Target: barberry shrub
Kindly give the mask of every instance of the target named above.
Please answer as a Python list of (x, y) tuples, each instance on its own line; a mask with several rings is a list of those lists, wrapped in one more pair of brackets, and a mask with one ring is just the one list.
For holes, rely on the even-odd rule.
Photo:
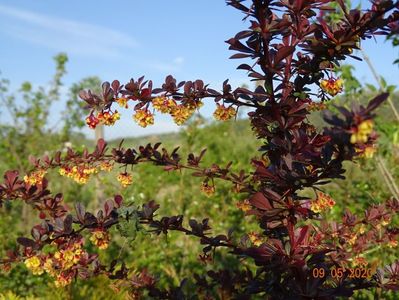
[[(360, 47), (360, 42), (371, 38), (376, 34), (387, 35), (397, 26), (399, 18), (398, 1), (373, 1), (369, 10), (349, 9), (343, 1), (337, 1), (344, 18), (330, 25), (328, 16), (336, 10), (335, 1), (228, 0), (227, 4), (243, 12), (245, 19), (250, 19), (250, 27), (226, 41), (236, 53), (230, 58), (252, 60), (252, 64), (242, 63), (238, 69), (247, 71), (250, 78), (258, 84), (254, 91), (244, 88), (233, 89), (226, 79), (220, 92), (210, 88), (201, 80), (177, 82), (172, 76), (167, 76), (161, 87), (156, 88), (142, 77), (122, 85), (116, 80), (102, 85), (102, 93), (97, 95), (87, 90), (79, 94), (91, 110), (86, 120), (88, 126), (94, 128), (100, 124), (113, 125), (121, 117), (115, 106), (125, 109), (133, 108), (133, 119), (142, 127), (153, 125), (155, 113), (169, 114), (181, 126), (209, 98), (216, 102), (215, 119), (222, 121), (233, 119), (240, 108), (249, 108), (248, 116), (257, 139), (263, 142), (259, 152), (252, 160), (253, 173), (233, 172), (230, 164), (203, 166), (201, 161), (205, 153), (190, 154), (184, 162), (176, 149), (168, 152), (160, 143), (132, 148), (118, 147), (108, 151), (106, 142), (100, 138), (94, 151), (77, 152), (70, 148), (65, 155), (58, 151), (53, 157), (31, 158), (32, 172), (23, 175), (11, 170), (5, 173), (0, 189), (0, 203), (22, 200), (38, 211), (41, 222), (32, 228), (30, 237), (18, 237), (19, 247), (10, 251), (1, 262), (6, 269), (21, 261), (37, 276), (45, 273), (54, 278), (56, 287), (68, 286), (74, 279), (105, 275), (116, 281), (114, 289), (127, 290), (132, 298), (146, 297), (165, 299), (248, 299), (255, 298), (286, 299), (332, 299), (351, 296), (356, 290), (376, 288), (399, 290), (399, 262), (384, 266), (370, 265), (368, 253), (376, 247), (397, 247), (399, 230), (392, 223), (399, 210), (399, 200), (393, 198), (368, 208), (362, 216), (356, 216), (347, 210), (340, 221), (326, 222), (326, 212), (337, 203), (323, 191), (323, 186), (334, 179), (345, 179), (343, 162), (372, 158), (376, 151), (377, 134), (374, 129), (374, 111), (388, 96), (385, 92), (371, 100), (366, 107), (354, 105), (352, 109), (337, 107), (340, 116), (326, 110), (323, 115), (327, 126), (317, 130), (308, 119), (309, 112), (324, 110), (343, 89), (343, 80), (335, 77), (333, 70), (347, 57), (358, 59), (352, 52)], [(250, 222), (258, 224), (258, 231), (239, 236), (230, 231), (226, 234), (212, 235), (209, 219), (185, 221), (182, 215), (160, 217), (156, 215), (159, 205), (152, 201), (139, 206), (125, 203), (119, 194), (106, 201), (96, 215), (77, 202), (72, 212), (63, 202), (63, 195), (49, 192), (46, 173), (53, 169), (83, 185), (96, 173), (107, 172), (118, 166), (122, 168), (117, 178), (123, 188), (135, 183), (132, 166), (144, 163), (156, 164), (166, 171), (190, 170), (194, 176), (204, 178), (200, 189), (211, 198), (219, 180), (230, 182), (235, 192), (245, 195), (245, 199), (236, 204)], [(157, 235), (176, 231), (199, 239), (204, 251), (198, 256), (211, 270), (204, 274), (192, 274), (190, 290), (184, 288), (186, 280), (179, 287), (159, 288), (151, 270), (132, 271), (119, 257), (108, 266), (101, 262), (97, 254), (89, 251), (89, 242), (104, 251), (112, 241), (110, 227), (116, 227), (121, 236), (130, 238), (136, 230), (145, 230)], [(230, 255), (253, 263), (253, 267), (212, 269), (212, 261), (219, 248), (229, 249), (222, 255)]]

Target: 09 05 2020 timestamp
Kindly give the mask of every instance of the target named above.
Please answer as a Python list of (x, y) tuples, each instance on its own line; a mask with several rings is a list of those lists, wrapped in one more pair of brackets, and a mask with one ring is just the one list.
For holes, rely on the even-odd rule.
[(312, 270), (312, 274), (314, 278), (323, 278), (327, 276), (331, 276), (333, 278), (338, 278), (336, 279), (342, 278), (345, 274), (349, 278), (364, 278), (369, 279), (372, 277), (373, 273), (373, 269), (369, 268), (360, 267), (354, 268), (349, 268), (339, 267), (337, 268), (333, 268), (329, 270), (327, 270), (323, 268), (315, 268)]

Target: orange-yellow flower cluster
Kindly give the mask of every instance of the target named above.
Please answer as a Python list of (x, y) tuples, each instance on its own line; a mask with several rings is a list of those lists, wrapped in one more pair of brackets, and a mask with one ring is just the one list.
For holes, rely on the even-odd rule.
[(201, 187), (201, 191), (208, 197), (212, 196), (215, 192), (215, 190), (216, 190), (214, 185), (210, 185), (206, 182), (203, 182)]
[(389, 217), (384, 217), (386, 218), (381, 218), (379, 223), (377, 224), (376, 224), (375, 228), (376, 226), (376, 229), (380, 230), (381, 228), (386, 226), (390, 224), (391, 220)]
[(102, 250), (107, 249), (110, 241), (110, 233), (102, 229), (97, 229), (93, 231), (92, 231), (90, 239), (90, 241), (100, 249)]
[(132, 184), (133, 181), (132, 176), (132, 175), (126, 172), (122, 173), (120, 173), (117, 177), (117, 179), (121, 184), (124, 187), (126, 187)]
[(118, 111), (116, 111), (113, 113), (112, 113), (108, 111), (104, 112), (99, 112), (96, 117), (92, 114), (86, 118), (86, 123), (91, 129), (95, 129), (98, 124), (106, 125), (109, 126), (114, 125), (116, 121), (120, 119), (120, 115)]
[(186, 106), (182, 104), (179, 104), (171, 109), (171, 116), (172, 116), (174, 121), (177, 125), (181, 125), (187, 121), (192, 115), (194, 113), (195, 109), (194, 110), (190, 107)]
[(86, 124), (90, 127), (88, 128), (95, 129), (96, 127), (99, 123), (98, 117), (97, 119), (92, 113), (91, 115), (86, 118)]
[(313, 212), (318, 213), (319, 213), (334, 206), (335, 204), (335, 202), (329, 195), (319, 192), (317, 194), (317, 199), (311, 202), (310, 208)]
[(327, 109), (327, 105), (323, 102), (312, 102), (308, 104), (307, 110), (310, 111), (319, 111)]
[(73, 278), (73, 273), (69, 272), (61, 272), (56, 276), (55, 285), (57, 288), (61, 287), (65, 287), (69, 285), (72, 282)]
[(373, 129), (374, 125), (372, 120), (364, 120), (366, 121), (362, 121), (354, 131), (351, 136), (350, 141), (352, 144), (361, 143), (366, 143), (368, 140), (369, 136), (373, 131)]
[(162, 113), (171, 113), (172, 109), (177, 106), (176, 102), (173, 99), (165, 97), (166, 96), (161, 96), (153, 99), (152, 102), (153, 107), (158, 111)]
[(41, 266), (41, 259), (37, 256), (32, 256), (28, 258), (27, 258), (24, 262), (27, 268), (35, 275), (40, 275), (44, 273), (44, 271), (42, 267)]
[(364, 234), (365, 233), (367, 228), (365, 224), (361, 224), (359, 228), (358, 227), (358, 231), (360, 234)]
[(177, 125), (181, 125), (187, 121), (191, 117), (195, 111), (204, 104), (200, 101), (195, 101), (187, 102), (183, 104), (177, 104), (175, 100), (171, 98), (168, 98), (164, 96), (160, 96), (153, 99), (152, 102), (153, 107), (158, 111), (162, 113), (169, 113), (172, 117), (174, 121)]
[(104, 161), (100, 163), (100, 167), (99, 165), (101, 171), (105, 171), (109, 172), (112, 171), (113, 167), (113, 164), (107, 161)]
[(332, 96), (334, 96), (336, 95), (343, 90), (343, 81), (341, 78), (335, 79), (337, 78), (331, 78), (327, 80), (321, 80), (320, 82), (320, 86), (322, 90), (323, 90)]
[(217, 107), (213, 114), (214, 118), (217, 120), (222, 121), (226, 121), (236, 116), (236, 111), (232, 106), (228, 107), (223, 106), (225, 105), (217, 104)]
[(41, 184), (44, 177), (46, 173), (46, 170), (40, 169), (37, 170), (32, 172), (28, 175), (25, 175), (24, 177), (24, 181), (29, 184), (32, 185)]
[(81, 165), (81, 166), (65, 167), (61, 167), (59, 170), (59, 174), (66, 177), (71, 178), (76, 182), (80, 184), (86, 184), (89, 179), (91, 174), (97, 173), (97, 169), (94, 167), (89, 167)]
[(356, 242), (358, 237), (357, 234), (358, 233), (352, 233), (347, 237), (346, 242), (347, 240), (348, 244), (352, 246), (355, 245)]
[(108, 112), (99, 112), (97, 116), (97, 120), (98, 119), (100, 124), (103, 124), (109, 126), (114, 125), (116, 121), (120, 119), (120, 115), (118, 111), (116, 111), (113, 113), (111, 113), (107, 111)]
[(26, 267), (35, 275), (40, 275), (46, 272), (51, 276), (55, 278), (55, 283), (56, 287), (63, 287), (71, 283), (74, 276), (74, 271), (73, 267), (77, 266), (82, 259), (87, 259), (88, 255), (86, 251), (82, 247), (82, 241), (80, 241), (62, 249), (60, 249), (53, 254), (49, 254), (43, 257), (36, 256), (32, 256), (26, 259), (25, 262)]
[(153, 125), (154, 123), (154, 118), (153, 114), (146, 109), (140, 109), (136, 111), (136, 112), (133, 116), (134, 120), (138, 123), (137, 124), (144, 128), (148, 126), (149, 125)]
[(396, 248), (398, 245), (398, 241), (396, 240), (389, 240), (388, 244), (386, 245), (390, 248)]
[(82, 247), (81, 243), (74, 243), (74, 244), (70, 246), (65, 249), (62, 249), (54, 253), (54, 259), (56, 260), (63, 270), (67, 270), (71, 268), (78, 263), (85, 253), (84, 249), (82, 249)]
[(261, 237), (258, 233), (253, 232), (249, 232), (251, 233), (248, 233), (248, 237), (252, 244), (257, 247), (261, 245), (263, 242), (262, 238)]
[(355, 150), (358, 154), (360, 158), (361, 157), (364, 158), (369, 159), (373, 157), (377, 150), (376, 147), (372, 146), (366, 146), (368, 147), (360, 148), (355, 148)]
[(245, 212), (249, 211), (252, 208), (250, 203), (248, 199), (245, 200), (241, 202), (237, 202), (236, 205), (237, 208)]

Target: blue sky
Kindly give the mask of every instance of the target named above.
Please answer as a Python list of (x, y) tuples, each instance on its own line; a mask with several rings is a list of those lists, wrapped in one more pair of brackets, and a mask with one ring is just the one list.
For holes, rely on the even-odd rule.
[[(137, 78), (144, 74), (156, 84), (162, 83), (166, 75), (172, 74), (179, 80), (193, 80), (200, 78), (218, 90), (222, 82), (229, 77), (233, 87), (248, 82), (244, 72), (235, 70), (238, 61), (227, 60), (231, 53), (224, 42), (238, 31), (248, 27), (241, 20), (242, 16), (239, 12), (226, 6), (223, 0), (130, 1), (126, 0), (104, 1), (87, 0), (83, 1), (72, 0), (66, 1), (44, 0), (36, 1), (8, 0), (0, 0), (0, 70), (3, 77), (11, 80), (13, 89), (17, 89), (23, 81), (30, 80), (35, 86), (47, 84), (54, 72), (53, 56), (60, 52), (66, 52), (70, 58), (67, 67), (68, 73), (64, 79), (65, 87), (87, 76), (98, 75), (101, 79), (111, 81), (118, 78), (123, 84), (132, 77)], [(392, 84), (398, 84), (398, 68), (392, 65), (392, 61), (397, 57), (398, 51), (382, 40), (377, 43), (370, 39), (363, 45), (379, 71)], [(106, 138), (140, 135), (170, 131), (178, 129), (168, 117), (157, 117), (154, 127), (143, 129), (133, 123), (130, 111), (126, 111), (120, 123), (112, 128), (106, 128)], [(375, 83), (365, 63), (358, 63), (354, 61), (357, 77), (368, 82)], [(53, 110), (52, 122), (56, 122), (57, 114), (62, 106), (61, 101)], [(203, 111), (205, 116), (211, 116), (211, 106), (206, 106)], [(1, 108), (3, 121), (5, 114)]]

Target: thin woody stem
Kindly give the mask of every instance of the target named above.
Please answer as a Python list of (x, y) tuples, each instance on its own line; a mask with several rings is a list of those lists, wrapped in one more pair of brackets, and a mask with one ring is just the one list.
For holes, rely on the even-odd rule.
[(377, 157), (378, 163), (379, 163), (382, 170), (389, 181), (391, 186), (390, 190), (395, 197), (395, 198), (399, 199), (399, 189), (395, 182), (393, 177), (389, 171), (386, 167), (384, 162), (382, 158), (381, 157)]

